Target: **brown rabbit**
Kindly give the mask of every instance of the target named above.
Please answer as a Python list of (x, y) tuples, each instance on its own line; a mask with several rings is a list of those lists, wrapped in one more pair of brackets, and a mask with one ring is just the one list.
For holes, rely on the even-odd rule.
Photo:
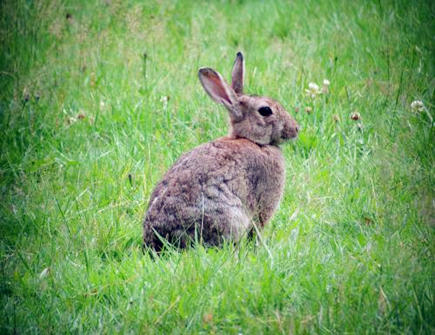
[(182, 155), (157, 185), (151, 196), (144, 222), (144, 245), (160, 251), (166, 241), (179, 247), (183, 248), (196, 240), (210, 246), (219, 245), (226, 239), (237, 241), (244, 235), (266, 224), (276, 209), (282, 195), (285, 181), (284, 159), (278, 144), (298, 136), (298, 125), (278, 102), (266, 97), (243, 95), (244, 65), (243, 55), (239, 51), (233, 67), (231, 87), (224, 81), (220, 74), (210, 68), (201, 68), (198, 75), (202, 85), (211, 98), (226, 107), (230, 116), (230, 128), (229, 135), (201, 145)]

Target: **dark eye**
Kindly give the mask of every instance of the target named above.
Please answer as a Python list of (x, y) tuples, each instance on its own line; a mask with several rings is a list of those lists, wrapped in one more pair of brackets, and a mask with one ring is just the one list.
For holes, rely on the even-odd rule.
[(270, 107), (266, 106), (259, 108), (258, 112), (263, 116), (266, 117), (266, 116), (270, 116), (272, 113), (272, 111)]

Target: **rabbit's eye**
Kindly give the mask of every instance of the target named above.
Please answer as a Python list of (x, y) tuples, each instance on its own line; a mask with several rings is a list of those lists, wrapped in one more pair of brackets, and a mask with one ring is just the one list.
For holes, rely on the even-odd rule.
[(258, 113), (259, 111), (260, 115), (265, 116), (263, 117), (270, 116), (272, 113), (272, 111), (270, 107), (266, 106), (264, 107), (259, 108)]

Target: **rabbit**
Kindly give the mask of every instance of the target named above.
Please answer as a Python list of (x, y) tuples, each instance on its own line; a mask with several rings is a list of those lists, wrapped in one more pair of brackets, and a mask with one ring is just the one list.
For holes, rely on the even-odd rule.
[(206, 93), (216, 102), (223, 105), (229, 111), (230, 123), (229, 135), (201, 145), (182, 155), (158, 183), (151, 195), (143, 224), (143, 245), (158, 252), (169, 242), (179, 248), (186, 248), (194, 241), (202, 242), (206, 246), (219, 246), (226, 240), (237, 242), (245, 235), (249, 235), (265, 226), (272, 216), (277, 207), (282, 196), (285, 182), (285, 172), (284, 159), (279, 144), (297, 137), (299, 126), (280, 104), (271, 98), (243, 94), (244, 72), (244, 56), (238, 52), (233, 66), (231, 86), (227, 84), (219, 73), (210, 68), (200, 68), (198, 73), (199, 79)]

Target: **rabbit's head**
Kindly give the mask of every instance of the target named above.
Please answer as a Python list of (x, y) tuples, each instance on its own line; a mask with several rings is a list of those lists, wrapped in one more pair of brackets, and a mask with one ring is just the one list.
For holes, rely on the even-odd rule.
[(226, 83), (219, 73), (210, 68), (201, 68), (199, 71), (199, 79), (206, 92), (210, 95), (213, 100), (224, 105), (229, 112), (231, 124), (230, 136), (237, 138), (245, 138), (261, 145), (277, 145), (285, 141), (297, 136), (299, 128), (296, 122), (278, 102), (266, 97), (253, 96), (243, 94), (244, 68), (244, 61), (242, 53), (237, 53), (232, 73), (232, 82), (231, 86)]

